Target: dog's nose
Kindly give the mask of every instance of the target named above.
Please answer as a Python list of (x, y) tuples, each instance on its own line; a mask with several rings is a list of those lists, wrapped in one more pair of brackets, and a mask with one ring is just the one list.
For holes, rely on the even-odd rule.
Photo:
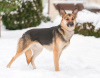
[(73, 27), (75, 25), (73, 24), (75, 23), (71, 22), (66, 25), (69, 27)]
[(74, 25), (73, 21), (71, 24), (70, 22), (70, 26), (73, 26)]

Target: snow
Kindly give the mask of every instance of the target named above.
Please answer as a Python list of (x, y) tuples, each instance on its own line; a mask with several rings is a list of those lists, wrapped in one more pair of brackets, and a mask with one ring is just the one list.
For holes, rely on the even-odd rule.
[(43, 10), (43, 14), (44, 16), (48, 16), (48, 3), (46, 3)]
[(57, 5), (57, 4), (61, 3), (59, 4), (67, 4), (65, 3), (70, 4), (74, 4), (72, 3), (77, 4), (82, 3), (82, 4), (86, 3), (86, 1), (80, 0), (69, 0), (65, 1), (54, 1), (53, 3)]
[(91, 4), (86, 3), (88, 4), (84, 4), (84, 8), (93, 9), (100, 9), (100, 5), (95, 3), (89, 3)]

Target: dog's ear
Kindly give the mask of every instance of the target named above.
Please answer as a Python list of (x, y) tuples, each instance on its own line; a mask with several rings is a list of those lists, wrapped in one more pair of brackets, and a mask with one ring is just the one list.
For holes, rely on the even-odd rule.
[(62, 8), (61, 7), (59, 11), (60, 15), (60, 16), (64, 16), (66, 13), (64, 9)]
[(77, 15), (78, 11), (78, 8), (75, 8), (72, 13), (75, 15)]

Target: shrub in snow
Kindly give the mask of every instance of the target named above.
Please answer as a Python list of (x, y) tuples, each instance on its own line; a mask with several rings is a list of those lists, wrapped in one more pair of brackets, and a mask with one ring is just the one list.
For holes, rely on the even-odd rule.
[(75, 31), (76, 34), (81, 34), (85, 36), (94, 36), (98, 38), (99, 36), (100, 38), (100, 27), (97, 31), (95, 28), (96, 27), (91, 24), (93, 23), (87, 23), (79, 24), (79, 22), (76, 26)]
[(42, 18), (44, 22), (46, 22), (50, 21), (50, 17), (48, 16), (43, 16)]
[(2, 20), (4, 25), (5, 25), (7, 29), (13, 30), (17, 29), (21, 29), (29, 27), (34, 27), (40, 24), (43, 19), (42, 10), (43, 10), (42, 5), (42, 0), (32, 0), (34, 1), (30, 1), (22, 2), (21, 4), (16, 10), (16, 11), (8, 13), (2, 16)]
[[(6, 12), (6, 13), (11, 11), (17, 8), (18, 6), (18, 4), (12, 0), (13, 1), (5, 0), (0, 0), (0, 12)], [(1, 13), (1, 15), (2, 15), (2, 14)]]

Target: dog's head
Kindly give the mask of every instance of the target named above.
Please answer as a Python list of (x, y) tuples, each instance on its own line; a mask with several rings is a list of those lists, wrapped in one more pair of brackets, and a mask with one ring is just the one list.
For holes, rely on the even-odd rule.
[(61, 25), (62, 27), (70, 31), (74, 30), (75, 28), (76, 23), (76, 19), (78, 11), (78, 10), (79, 9), (75, 8), (72, 13), (69, 14), (68, 15), (62, 7), (59, 11), (60, 13), (61, 18), (62, 16)]

